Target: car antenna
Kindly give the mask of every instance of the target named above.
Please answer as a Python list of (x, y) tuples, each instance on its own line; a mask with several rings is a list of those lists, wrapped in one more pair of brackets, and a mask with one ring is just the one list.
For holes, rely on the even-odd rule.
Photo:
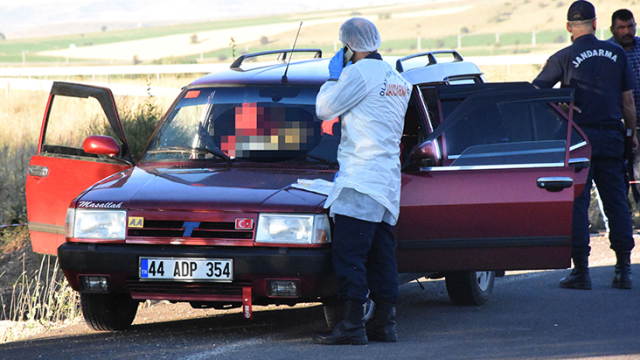
[(293, 46), (291, 52), (284, 74), (282, 77), (282, 82), (284, 83), (288, 82), (287, 74), (290, 62), (294, 52), (297, 41), (300, 31), (301, 27), (303, 22), (301, 21)]

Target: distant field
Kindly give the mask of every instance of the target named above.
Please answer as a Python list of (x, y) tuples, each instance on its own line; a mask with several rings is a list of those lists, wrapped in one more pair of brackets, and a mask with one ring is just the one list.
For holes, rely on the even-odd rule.
[(45, 38), (35, 38), (0, 41), (0, 63), (9, 62), (22, 62), (22, 52), (26, 50), (28, 58), (53, 61), (59, 60), (54, 57), (38, 56), (37, 53), (50, 50), (68, 49), (70, 44), (74, 44), (79, 47), (114, 43), (161, 37), (179, 34), (188, 34), (226, 28), (279, 23), (287, 20), (287, 16), (274, 16), (270, 17), (244, 19), (176, 25), (113, 31), (109, 31)]
[[(428, 50), (458, 48), (458, 35), (462, 35), (460, 52), (464, 55), (495, 55), (525, 53), (550, 53), (567, 44), (567, 35), (564, 25), (569, 1), (551, 0), (463, 0), (452, 3), (422, 3), (373, 7), (211, 22), (101, 32), (59, 37), (0, 41), (0, 64), (11, 66), (16, 63), (62, 65), (68, 62), (74, 64), (131, 64), (135, 60), (142, 63), (191, 62), (212, 62), (227, 61), (242, 53), (291, 47), (300, 21), (305, 21), (296, 46), (319, 48), (326, 52), (333, 52), (336, 45), (338, 28), (345, 19), (352, 16), (364, 16), (373, 20), (379, 28), (383, 41), (381, 52), (396, 55), (415, 53), (419, 49), (424, 51)], [(619, 7), (634, 5), (628, 0), (613, 1), (593, 0), (600, 20), (597, 35), (602, 38), (609, 38), (608, 21), (611, 13)], [(532, 31), (536, 31), (536, 47), (532, 43)], [(231, 45), (231, 36), (236, 40), (234, 50)], [(68, 49), (72, 43), (76, 46), (75, 50)]]

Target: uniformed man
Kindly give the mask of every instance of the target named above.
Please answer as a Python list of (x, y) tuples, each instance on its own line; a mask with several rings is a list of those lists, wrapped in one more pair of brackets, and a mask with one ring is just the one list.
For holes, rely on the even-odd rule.
[(630, 254), (634, 246), (630, 211), (628, 207), (624, 177), (624, 149), (625, 137), (631, 138), (635, 150), (638, 144), (635, 134), (637, 121), (632, 91), (634, 82), (624, 49), (595, 37), (596, 21), (595, 9), (591, 3), (582, 0), (573, 2), (568, 11), (567, 30), (572, 34), (573, 44), (551, 56), (543, 69), (533, 82), (537, 87), (550, 88), (559, 81), (562, 87), (575, 88), (575, 106), (574, 119), (588, 137), (592, 148), (592, 155), (589, 173), (584, 190), (574, 202), (572, 238), (572, 256), (574, 267), (569, 275), (560, 281), (560, 287), (576, 289), (592, 289), (588, 266), (589, 247), (589, 224), (588, 211), (592, 181), (595, 181), (609, 219), (611, 248), (615, 251), (617, 259), (612, 287), (627, 289), (631, 288)]
[[(335, 224), (332, 247), (333, 266), (339, 283), (339, 297), (345, 303), (346, 315), (329, 333), (314, 335), (314, 342), (321, 344), (366, 344), (368, 340), (388, 342), (397, 341), (395, 305), (398, 295), (397, 268), (394, 245), (394, 226), (398, 220), (401, 182), (400, 163), (400, 145), (405, 115), (412, 87), (392, 66), (384, 62), (377, 50), (381, 43), (380, 36), (374, 24), (363, 18), (353, 18), (342, 24), (338, 37), (345, 47), (336, 53), (329, 63), (330, 77), (317, 94), (316, 111), (319, 119), (330, 120), (342, 116), (340, 145), (338, 151), (339, 172), (325, 206), (329, 208)], [(374, 315), (367, 325), (366, 333), (363, 321), (363, 306), (367, 300), (367, 292), (376, 305)], [(353, 64), (344, 68), (349, 61)]]

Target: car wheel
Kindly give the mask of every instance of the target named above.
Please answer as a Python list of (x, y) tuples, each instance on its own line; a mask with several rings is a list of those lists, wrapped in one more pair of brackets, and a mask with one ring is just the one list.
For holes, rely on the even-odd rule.
[(102, 294), (80, 293), (82, 311), (86, 324), (94, 330), (101, 331), (108, 331), (125, 330), (131, 325), (136, 315), (139, 303), (138, 301), (134, 300), (127, 294)]
[[(343, 319), (345, 315), (344, 312), (344, 305), (335, 299), (330, 300), (323, 303), (324, 314), (326, 322), (329, 328), (331, 328)], [(371, 299), (367, 299), (367, 301), (364, 305), (364, 315), (363, 320), (365, 323), (371, 319), (373, 315), (375, 308), (375, 303)]]
[(488, 300), (494, 285), (495, 275), (494, 271), (469, 271), (465, 272), (448, 273), (445, 278), (446, 286), (448, 294), (453, 303), (457, 305), (479, 305), (483, 304)]

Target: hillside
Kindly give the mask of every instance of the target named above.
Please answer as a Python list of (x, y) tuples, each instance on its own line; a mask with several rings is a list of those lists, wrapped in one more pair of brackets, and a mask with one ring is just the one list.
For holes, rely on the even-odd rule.
[[(375, 22), (383, 38), (382, 53), (407, 54), (419, 50), (458, 47), (458, 35), (467, 55), (482, 55), (541, 52), (549, 53), (566, 44), (567, 35), (564, 25), (570, 1), (552, 0), (462, 0), (459, 1), (415, 3), (373, 7), (359, 7), (343, 10), (297, 13), (284, 15), (123, 30), (106, 31), (69, 36), (23, 40), (7, 40), (0, 43), (0, 62), (69, 62), (90, 61), (109, 64), (139, 62), (149, 62), (172, 57), (186, 57), (188, 62), (224, 61), (240, 53), (291, 47), (301, 20), (303, 24), (297, 47), (316, 47), (332, 52), (337, 44), (337, 34), (340, 24), (350, 16), (364, 16)], [(610, 14), (618, 8), (634, 6), (634, 1), (628, 0), (613, 1), (593, 0), (600, 18), (598, 37), (609, 37)], [(532, 32), (536, 32), (536, 44), (532, 38)], [(232, 51), (232, 37), (235, 47)]]

